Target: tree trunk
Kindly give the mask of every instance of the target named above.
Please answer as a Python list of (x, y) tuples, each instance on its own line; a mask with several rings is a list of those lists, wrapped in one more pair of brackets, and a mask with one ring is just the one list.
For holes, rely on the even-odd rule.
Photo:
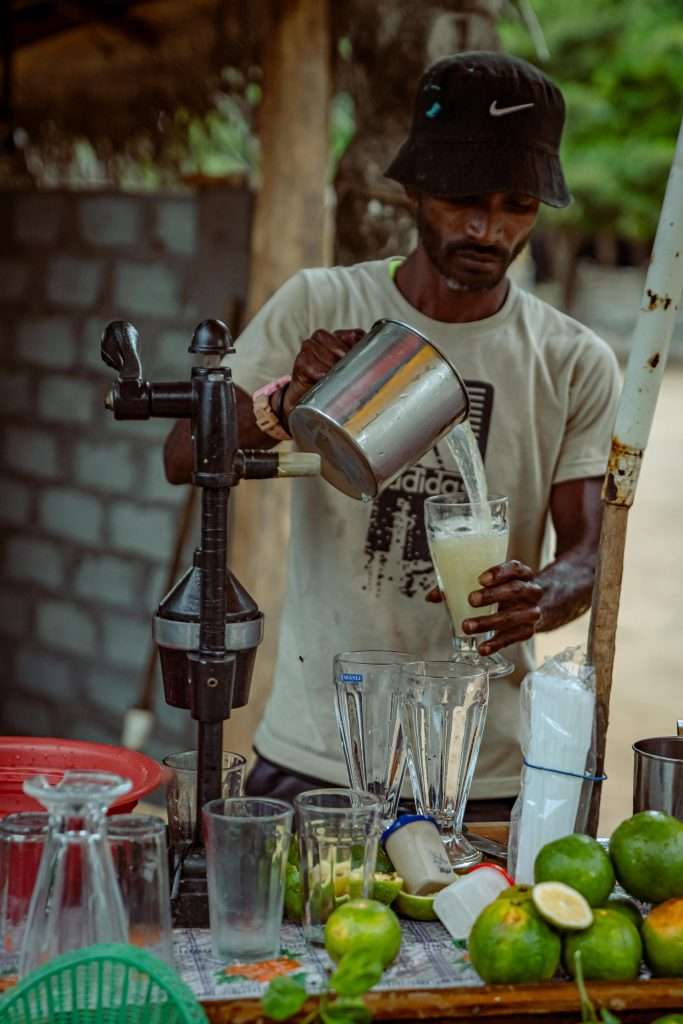
[(408, 251), (413, 241), (413, 218), (401, 187), (382, 176), (409, 130), (418, 79), (427, 66), (450, 53), (471, 49), (500, 50), (495, 26), (504, 0), (431, 0), (417, 5), (411, 0), (348, 0), (333, 6), (335, 38), (348, 38), (352, 47), (349, 61), (337, 58), (336, 88), (349, 92), (355, 104), (356, 133), (339, 166), (336, 178), (337, 204), (336, 260), (344, 264)]
[[(329, 11), (327, 0), (273, 0), (269, 8), (274, 20), (263, 64), (264, 91), (259, 120), (259, 136), (261, 147), (261, 185), (256, 202), (253, 229), (248, 314), (252, 316), (287, 278), (303, 266), (320, 265), (329, 261), (323, 247), (328, 236), (324, 229), (326, 176), (328, 172), (330, 69)], [(250, 702), (245, 709), (236, 711), (224, 730), (225, 748), (248, 754), (253, 734), (271, 687), (275, 664), (289, 527), (289, 483), (285, 481), (244, 481), (235, 493), (231, 509), (230, 566), (258, 603), (266, 617), (265, 636), (257, 654)]]

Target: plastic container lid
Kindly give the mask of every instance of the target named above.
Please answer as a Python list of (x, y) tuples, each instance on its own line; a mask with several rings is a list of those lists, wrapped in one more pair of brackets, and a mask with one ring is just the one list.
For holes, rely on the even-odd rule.
[(386, 840), (394, 833), (400, 829), (414, 822), (425, 821), (432, 823), (438, 832), (438, 826), (436, 820), (431, 816), (416, 814), (405, 814), (400, 816), (382, 833), (381, 840), (382, 845), (386, 845)]

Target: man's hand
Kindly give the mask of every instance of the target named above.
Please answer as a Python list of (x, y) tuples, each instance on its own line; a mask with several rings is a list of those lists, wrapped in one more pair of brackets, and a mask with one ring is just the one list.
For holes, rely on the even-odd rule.
[[(493, 632), (493, 637), (480, 645), (478, 649), (482, 655), (487, 656), (509, 645), (529, 639), (534, 633), (541, 618), (539, 603), (543, 595), (543, 588), (534, 581), (535, 575), (529, 567), (516, 560), (511, 560), (486, 570), (479, 578), (483, 588), (469, 594), (469, 602), (474, 608), (498, 605), (497, 611), (489, 615), (465, 619), (462, 625), (463, 631), (468, 635)], [(433, 602), (443, 600), (439, 590), (435, 589), (427, 593), (426, 600)]]
[(335, 364), (346, 355), (349, 350), (363, 338), (366, 332), (361, 329), (348, 329), (331, 332), (320, 329), (314, 332), (311, 337), (303, 341), (292, 370), (292, 379), (286, 389), (283, 401), (282, 411), (286, 421), (292, 410), (310, 389), (315, 384), (324, 377)]
[(468, 636), (484, 632), (494, 632), (493, 637), (480, 645), (478, 649), (482, 655), (487, 656), (512, 644), (532, 638), (541, 617), (541, 610), (539, 603), (543, 595), (542, 587), (534, 582), (535, 574), (529, 567), (516, 560), (511, 560), (489, 569), (478, 578), (483, 588), (469, 594), (469, 603), (476, 608), (495, 604), (499, 607), (495, 613), (477, 618), (467, 618), (463, 624), (463, 630)]

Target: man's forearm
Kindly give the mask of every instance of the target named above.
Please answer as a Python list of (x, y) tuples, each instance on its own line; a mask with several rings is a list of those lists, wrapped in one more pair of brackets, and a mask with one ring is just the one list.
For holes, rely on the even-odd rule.
[[(171, 484), (182, 484), (190, 482), (193, 467), (192, 462), (192, 445), (189, 420), (178, 420), (167, 437), (164, 448), (164, 466), (167, 479)], [(251, 396), (235, 386), (237, 406), (238, 436), (240, 447), (267, 449), (275, 445), (276, 441), (261, 432), (255, 423)]]
[(536, 627), (536, 632), (553, 630), (577, 618), (590, 608), (592, 596), (597, 554), (593, 549), (577, 548), (566, 551), (536, 576), (535, 582), (543, 588), (543, 595), (539, 603), (541, 610), (541, 617)]

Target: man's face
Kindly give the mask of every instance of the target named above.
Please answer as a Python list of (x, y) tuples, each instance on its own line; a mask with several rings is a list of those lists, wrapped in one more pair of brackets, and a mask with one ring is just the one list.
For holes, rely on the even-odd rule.
[(503, 279), (510, 264), (525, 246), (537, 217), (539, 201), (532, 197), (517, 193), (497, 192), (451, 199), (419, 194), (414, 196), (417, 202), (417, 226), (420, 241), (432, 264), (454, 289), (473, 291), (485, 291), (494, 287)]

